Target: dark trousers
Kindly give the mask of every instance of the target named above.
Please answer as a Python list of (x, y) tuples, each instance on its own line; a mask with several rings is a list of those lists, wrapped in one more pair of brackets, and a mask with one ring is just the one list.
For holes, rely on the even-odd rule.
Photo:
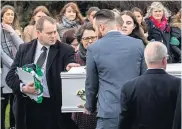
[(14, 95), (11, 93), (7, 93), (9, 94), (3, 94), (1, 95), (3, 99), (1, 101), (1, 129), (4, 129), (5, 127), (5, 118), (6, 110), (9, 100), (10, 102), (10, 108), (9, 117), (10, 123), (10, 127), (15, 127), (15, 119), (12, 108), (13, 106)]
[[(40, 104), (36, 103), (35, 101), (31, 100), (27, 97), (26, 100), (26, 129), (78, 129), (78, 128), (75, 123), (71, 118), (71, 115), (69, 114), (63, 114), (57, 115), (57, 113), (55, 113), (55, 106), (57, 106), (53, 104), (50, 98), (43, 98), (43, 102)], [(58, 116), (60, 116), (60, 121), (58, 121)], [(60, 109), (61, 111), (61, 108)]]
[(54, 112), (54, 106), (56, 105), (53, 105), (50, 98), (43, 98), (43, 100), (41, 104), (37, 103), (33, 100), (32, 100), (27, 97), (26, 106), (26, 123), (27, 129), (59, 129), (57, 121), (56, 117), (57, 118), (53, 112)]

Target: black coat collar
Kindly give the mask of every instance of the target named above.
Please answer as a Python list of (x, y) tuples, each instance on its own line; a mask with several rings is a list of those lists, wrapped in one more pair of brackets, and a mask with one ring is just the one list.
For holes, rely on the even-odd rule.
[(167, 74), (167, 72), (163, 69), (149, 69), (145, 71), (144, 74)]

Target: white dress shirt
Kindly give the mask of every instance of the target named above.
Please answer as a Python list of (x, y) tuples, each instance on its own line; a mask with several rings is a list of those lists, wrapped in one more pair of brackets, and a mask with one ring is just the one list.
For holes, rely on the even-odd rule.
[[(47, 59), (49, 51), (50, 46), (45, 46), (47, 49), (47, 53), (45, 61), (42, 67), (43, 76), (42, 80), (43, 86), (43, 96), (46, 97), (50, 97), (48, 88), (47, 84), (46, 75), (46, 69)], [(36, 64), (39, 57), (43, 51), (44, 50), (41, 50), (43, 46), (44, 45), (40, 44), (40, 43), (37, 39), (37, 46), (35, 54), (34, 63), (35, 64)]]
[[(45, 61), (42, 67), (42, 71), (43, 75), (42, 79), (43, 89), (43, 97), (50, 97), (50, 96), (47, 84), (46, 75), (46, 69), (47, 59), (49, 51), (50, 46), (45, 46), (47, 49), (47, 53)], [(44, 45), (40, 44), (40, 43), (37, 39), (37, 45), (35, 54), (34, 63), (35, 64), (36, 64), (39, 57), (43, 51), (44, 50), (41, 50), (43, 46)], [(22, 88), (23, 84), (22, 82), (20, 85), (20, 90), (22, 93)]]

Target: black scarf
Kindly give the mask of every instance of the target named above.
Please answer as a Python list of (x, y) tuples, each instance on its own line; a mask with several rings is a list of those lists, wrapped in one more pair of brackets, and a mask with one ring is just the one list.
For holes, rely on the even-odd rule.
[(80, 43), (79, 50), (79, 55), (82, 60), (86, 62), (86, 53), (87, 51), (84, 47), (82, 43)]

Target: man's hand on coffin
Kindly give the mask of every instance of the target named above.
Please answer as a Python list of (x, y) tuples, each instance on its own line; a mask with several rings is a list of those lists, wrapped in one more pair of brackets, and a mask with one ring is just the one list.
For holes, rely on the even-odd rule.
[(69, 63), (66, 68), (67, 72), (68, 71), (73, 67), (79, 67), (80, 65), (81, 64), (73, 63)]
[(86, 109), (84, 105), (80, 105), (76, 107), (80, 108), (84, 108), (84, 110), (83, 114), (87, 114), (90, 115), (90, 112)]

